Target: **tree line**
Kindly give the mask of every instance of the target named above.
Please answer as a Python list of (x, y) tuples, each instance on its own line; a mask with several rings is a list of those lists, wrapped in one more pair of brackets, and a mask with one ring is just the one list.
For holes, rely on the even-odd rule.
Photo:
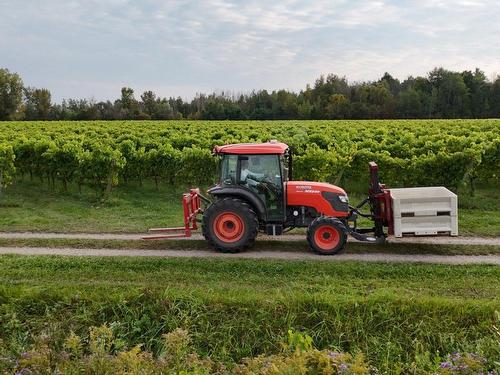
[(177, 97), (163, 98), (151, 91), (146, 91), (136, 98), (132, 88), (122, 87), (120, 99), (115, 100), (99, 101), (83, 99), (69, 99), (53, 104), (49, 89), (24, 86), (21, 76), (6, 69), (0, 69), (0, 120), (158, 120), (181, 119), (228, 120), (344, 119), (393, 119), (430, 118), (500, 118), (500, 76), (490, 82), (481, 70), (456, 72), (437, 67), (425, 76), (409, 77), (402, 82), (386, 73), (377, 81), (351, 83), (344, 77), (332, 74), (321, 76), (313, 84), (298, 92), (279, 90), (273, 91), (261, 90), (239, 95), (224, 93), (198, 94), (190, 101)]

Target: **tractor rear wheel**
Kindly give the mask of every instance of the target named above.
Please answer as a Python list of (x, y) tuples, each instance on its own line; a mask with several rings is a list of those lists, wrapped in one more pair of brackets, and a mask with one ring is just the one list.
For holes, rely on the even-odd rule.
[(209, 206), (205, 211), (203, 215), (202, 231), (206, 240), (219, 251), (234, 253), (252, 245), (257, 235), (258, 229), (258, 221), (257, 216), (250, 205), (240, 199), (227, 197), (216, 201)]
[(323, 255), (332, 255), (338, 253), (344, 249), (347, 239), (347, 235), (345, 226), (339, 219), (331, 217), (318, 217), (310, 224), (307, 233), (307, 240), (311, 248), (316, 252)]

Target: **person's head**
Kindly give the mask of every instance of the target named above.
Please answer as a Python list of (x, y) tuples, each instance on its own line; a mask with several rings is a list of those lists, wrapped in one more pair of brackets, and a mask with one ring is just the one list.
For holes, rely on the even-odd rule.
[(241, 168), (242, 170), (244, 169), (248, 169), (249, 163), (248, 159), (241, 159), (240, 166), (241, 164)]

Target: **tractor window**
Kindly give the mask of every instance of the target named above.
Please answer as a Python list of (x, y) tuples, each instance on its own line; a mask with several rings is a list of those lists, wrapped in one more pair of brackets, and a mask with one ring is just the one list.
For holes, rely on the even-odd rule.
[(268, 214), (268, 220), (281, 220), (283, 217), (283, 187), (280, 164), (280, 155), (240, 155), (239, 160), (240, 164), (238, 170), (238, 183), (248, 188), (256, 193), (265, 204)]
[(236, 155), (229, 155), (225, 154), (223, 158), (221, 165), (221, 184), (228, 185), (232, 185), (236, 184), (236, 175), (238, 156)]

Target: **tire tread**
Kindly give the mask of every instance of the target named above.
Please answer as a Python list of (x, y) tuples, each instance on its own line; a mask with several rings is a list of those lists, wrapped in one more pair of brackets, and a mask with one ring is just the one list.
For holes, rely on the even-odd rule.
[[(315, 252), (322, 255), (332, 255), (340, 253), (345, 247), (347, 240), (347, 234), (344, 223), (337, 218), (331, 217), (320, 216), (313, 220), (309, 226), (307, 232), (307, 241), (311, 249)], [(314, 238), (314, 232), (316, 228), (324, 224), (333, 226), (343, 234), (340, 245), (333, 251), (326, 251), (322, 250), (315, 245)]]
[[(237, 253), (249, 247), (253, 246), (258, 233), (259, 224), (256, 213), (250, 205), (241, 199), (229, 197), (224, 197), (224, 198), (217, 200), (213, 203), (204, 211), (202, 225), (202, 233), (205, 238), (212, 247), (221, 252), (228, 253)], [(247, 235), (247, 239), (242, 243), (230, 248), (222, 246), (217, 242), (215, 235), (212, 231), (211, 227), (208, 223), (212, 215), (221, 209), (226, 210), (237, 209), (239, 214), (245, 216), (250, 224), (249, 234)]]

